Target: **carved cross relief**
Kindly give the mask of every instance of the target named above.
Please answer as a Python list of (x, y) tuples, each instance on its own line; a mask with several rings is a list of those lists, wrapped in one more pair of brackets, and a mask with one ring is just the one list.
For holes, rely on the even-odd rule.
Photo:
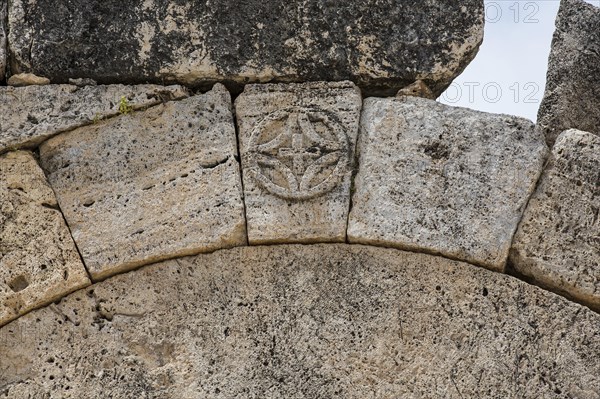
[(273, 112), (256, 125), (251, 137), (249, 147), (250, 167), (254, 177), (262, 188), (275, 195), (288, 199), (302, 200), (322, 195), (334, 189), (349, 170), (350, 149), (344, 128), (326, 111), (318, 109), (296, 108)]

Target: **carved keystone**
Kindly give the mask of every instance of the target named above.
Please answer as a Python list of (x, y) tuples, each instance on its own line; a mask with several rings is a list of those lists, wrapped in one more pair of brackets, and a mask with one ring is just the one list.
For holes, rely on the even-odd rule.
[(350, 178), (361, 104), (360, 92), (351, 82), (278, 85), (249, 85), (236, 102), (236, 112), (238, 119), (248, 226), (249, 242), (255, 243), (344, 241), (350, 194)]
[[(350, 164), (350, 148), (344, 127), (338, 123), (323, 110), (301, 109), (293, 108), (274, 112), (266, 117), (256, 126), (251, 135), (248, 154), (253, 176), (262, 187), (271, 193), (287, 199), (303, 200), (322, 195), (332, 190), (340, 183)], [(284, 177), (282, 182), (277, 181), (277, 175)], [(275, 138), (269, 138), (271, 134), (276, 134)]]

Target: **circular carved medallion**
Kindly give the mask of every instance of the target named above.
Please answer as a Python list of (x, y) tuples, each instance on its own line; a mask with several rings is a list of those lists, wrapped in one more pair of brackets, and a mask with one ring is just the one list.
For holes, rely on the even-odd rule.
[(344, 128), (329, 112), (320, 109), (306, 108), (293, 108), (274, 112), (268, 115), (255, 126), (250, 139), (248, 151), (250, 171), (261, 187), (269, 192), (282, 198), (300, 200), (312, 198), (322, 195), (334, 189), (348, 171), (350, 162), (350, 148)]

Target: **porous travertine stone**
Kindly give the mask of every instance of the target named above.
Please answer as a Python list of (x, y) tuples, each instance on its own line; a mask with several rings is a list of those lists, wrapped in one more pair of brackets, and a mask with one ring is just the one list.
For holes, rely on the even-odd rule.
[(484, 13), (482, 0), (415, 0), (396, 2), (385, 0), (357, 0), (349, 2), (314, 0), (269, 1), (251, 0), (241, 2), (193, 0), (182, 2), (162, 0), (72, 0), (66, 5), (39, 0), (12, 0), (10, 4), (10, 21), (9, 42), (13, 73), (30, 72), (49, 77), (54, 83), (66, 83), (68, 78), (88, 77), (103, 83), (177, 82), (201, 87), (210, 82), (226, 82), (236, 86), (250, 82), (355, 81), (366, 93), (393, 95), (399, 89), (419, 79), (423, 79), (435, 94), (440, 94), (474, 57), (483, 38)]
[(165, 259), (246, 244), (244, 212), (241, 183), (230, 95), (220, 83), (212, 91), (177, 102), (169, 102), (142, 112), (136, 112), (57, 136), (42, 144), (40, 151), (41, 161), (88, 269), (95, 280), (145, 264)]
[(439, 254), (500, 271), (504, 269), (512, 238), (529, 197), (541, 172), (547, 150), (542, 135), (535, 131), (531, 121), (511, 116), (492, 114), (443, 105), (434, 101), (415, 97), (400, 97), (386, 99), (370, 98), (364, 101), (359, 142), (359, 170), (355, 183), (356, 190), (349, 222), (348, 235), (350, 242), (389, 246)]
[[(0, 156), (0, 326), (33, 309), (59, 299), (71, 292), (90, 284), (88, 277), (62, 215), (58, 210), (55, 196), (48, 184), (43, 172), (30, 152), (12, 152)], [(0, 355), (0, 364), (4, 362), (4, 357)], [(0, 347), (5, 343), (0, 340)]]
[(436, 99), (436, 95), (432, 92), (422, 80), (418, 80), (413, 83), (399, 90), (396, 96), (413, 96), (426, 98), (434, 100)]
[(351, 82), (328, 83), (316, 82), (304, 84), (288, 84), (248, 85), (245, 90), (236, 100), (235, 104), (243, 171), (245, 202), (250, 244), (308, 242), (345, 242), (347, 219), (350, 201), (350, 180), (362, 101), (359, 89)]
[(97, 84), (98, 83), (94, 80), (89, 78), (69, 78), (68, 82), (70, 85), (74, 85), (79, 87), (92, 86), (96, 86)]
[(128, 105), (134, 110), (156, 105), (163, 101), (178, 99), (187, 97), (187, 90), (180, 86), (167, 86), (146, 85), (132, 86), (114, 85), (80, 88), (73, 85), (51, 85), (47, 86), (32, 86), (20, 88), (8, 87), (0, 87), (0, 153), (12, 149), (36, 146), (46, 139), (59, 133), (89, 124), (96, 123), (105, 118), (118, 115), (121, 99), (124, 97)]
[(0, 82), (4, 80), (5, 76), (6, 64), (7, 56), (6, 52), (7, 48), (6, 21), (7, 15), (7, 10), (8, 0), (0, 0)]
[(16, 87), (23, 87), (27, 86), (36, 85), (41, 86), (50, 84), (50, 80), (47, 78), (38, 76), (34, 74), (30, 73), (23, 73), (10, 76), (7, 82), (8, 85)]
[(600, 388), (600, 315), (554, 294), (502, 274), (434, 256), (343, 244), (339, 245), (244, 247), (155, 265), (114, 278), (73, 294), (56, 305), (30, 313), (0, 331), (0, 394), (10, 398), (42, 398), (50, 391), (53, 398), (149, 398), (172, 399), (191, 398), (228, 399), (232, 398), (293, 399), (337, 398), (520, 399), (598, 398)]
[(561, 0), (549, 61), (546, 89), (538, 114), (538, 125), (546, 136), (547, 143), (551, 147), (559, 134), (565, 130), (574, 128), (600, 135), (600, 8), (581, 0)]
[(588, 133), (570, 129), (559, 136), (535, 193), (529, 203), (514, 239), (510, 258), (512, 266), (518, 273), (530, 277), (537, 282), (558, 292), (565, 292), (572, 297), (600, 311), (600, 137)]

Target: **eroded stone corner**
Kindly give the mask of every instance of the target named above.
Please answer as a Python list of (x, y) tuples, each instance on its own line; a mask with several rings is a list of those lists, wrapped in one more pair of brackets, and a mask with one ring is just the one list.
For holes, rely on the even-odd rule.
[(600, 9), (598, 2), (587, 2), (583, 0), (561, 0), (549, 58), (546, 88), (538, 113), (538, 128), (545, 134), (547, 143), (551, 147), (562, 132), (568, 129), (577, 129), (600, 136)]
[(0, 155), (0, 326), (36, 308), (47, 304), (90, 284), (87, 274), (62, 215), (58, 209), (56, 198), (35, 158), (30, 152), (20, 151)]
[(350, 82), (329, 83), (318, 82), (305, 84), (249, 85), (235, 101), (244, 184), (244, 194), (248, 227), (248, 236), (250, 244), (345, 242), (346, 224), (350, 200), (350, 183), (362, 101), (359, 89)]
[(514, 239), (510, 254), (511, 267), (519, 274), (548, 289), (567, 296), (600, 312), (600, 137), (593, 134), (572, 129), (564, 132), (558, 137), (545, 170), (525, 212)]

